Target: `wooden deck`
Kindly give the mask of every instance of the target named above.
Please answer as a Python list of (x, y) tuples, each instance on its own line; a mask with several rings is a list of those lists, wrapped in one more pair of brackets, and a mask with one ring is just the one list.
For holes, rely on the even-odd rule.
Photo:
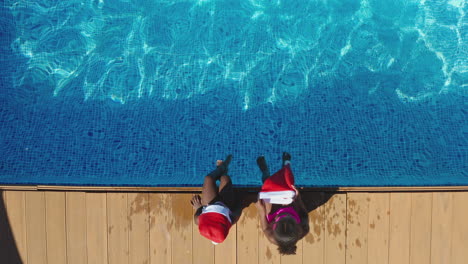
[(242, 264), (257, 263), (350, 263), (363, 264), (367, 263), (390, 264), (418, 263), (465, 264), (468, 258), (468, 192), (381, 192), (369, 193), (363, 192), (335, 193), (327, 200), (327, 193), (305, 193), (307, 203), (315, 203), (318, 207), (310, 213), (311, 233), (298, 243), (298, 254), (294, 256), (280, 256), (275, 247), (268, 242), (260, 230), (256, 210), (253, 204), (244, 209), (241, 219), (231, 230), (228, 239), (222, 244), (215, 246), (199, 235), (197, 227), (192, 220), (193, 210), (189, 204), (192, 193), (102, 192), (20, 191), (2, 191), (0, 253), (1, 263), (75, 263), (79, 264), (88, 263), (143, 263), (147, 264), (194, 263), (238, 263)]

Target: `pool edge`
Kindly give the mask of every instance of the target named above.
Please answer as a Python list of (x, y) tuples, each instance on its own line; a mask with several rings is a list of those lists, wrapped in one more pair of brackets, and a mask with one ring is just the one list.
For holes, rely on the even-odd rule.
[[(0, 185), (0, 190), (11, 190), (34, 191), (74, 191), (97, 192), (104, 192), (102, 191), (111, 192), (201, 192), (201, 186), (195, 187), (144, 187), (114, 186), (89, 186), (39, 185)], [(318, 192), (328, 192), (326, 191), (335, 192), (402, 192), (409, 191), (407, 192), (424, 191), (468, 191), (468, 186), (354, 186), (352, 187), (301, 187), (301, 191)], [(235, 187), (236, 189), (244, 191), (259, 191), (259, 187)]]

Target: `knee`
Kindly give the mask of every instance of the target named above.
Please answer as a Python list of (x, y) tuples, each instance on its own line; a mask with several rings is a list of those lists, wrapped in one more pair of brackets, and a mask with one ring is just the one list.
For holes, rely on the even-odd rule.
[(223, 184), (223, 183), (226, 184), (231, 182), (231, 178), (227, 175), (222, 175), (220, 179), (220, 183)]

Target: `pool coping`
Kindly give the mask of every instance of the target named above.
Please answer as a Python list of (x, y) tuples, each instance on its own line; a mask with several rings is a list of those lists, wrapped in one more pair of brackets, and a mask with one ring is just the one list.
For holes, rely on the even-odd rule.
[[(111, 192), (201, 192), (201, 186), (197, 187), (137, 187), (121, 186), (123, 187), (115, 186), (78, 186), (32, 185), (0, 185), (0, 190), (11, 190), (34, 191), (74, 191), (97, 192), (104, 192), (102, 191)], [(331, 187), (305, 187), (299, 188), (303, 191), (316, 192), (398, 192), (402, 192), (409, 191), (407, 192), (424, 191), (468, 191), (468, 186), (384, 186), (380, 187), (372, 186), (363, 186), (361, 187), (358, 186), (354, 187), (339, 187), (335, 188)], [(261, 188), (247, 187), (235, 187), (235, 189), (246, 191), (258, 192)]]

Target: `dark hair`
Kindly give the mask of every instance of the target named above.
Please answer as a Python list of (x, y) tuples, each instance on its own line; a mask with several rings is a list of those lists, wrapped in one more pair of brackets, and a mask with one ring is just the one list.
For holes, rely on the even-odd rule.
[(296, 254), (296, 244), (299, 239), (300, 228), (295, 219), (291, 217), (287, 216), (280, 219), (276, 222), (276, 227), (273, 231), (275, 239), (278, 245), (278, 249), (280, 254), (285, 255), (292, 255)]

